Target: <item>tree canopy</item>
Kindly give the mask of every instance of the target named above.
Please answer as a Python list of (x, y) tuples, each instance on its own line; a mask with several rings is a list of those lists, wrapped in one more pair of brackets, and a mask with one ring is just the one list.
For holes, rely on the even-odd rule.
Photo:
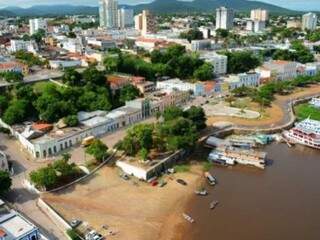
[(0, 195), (2, 195), (6, 193), (10, 190), (12, 184), (12, 180), (11, 180), (9, 172), (1, 170), (0, 171)]

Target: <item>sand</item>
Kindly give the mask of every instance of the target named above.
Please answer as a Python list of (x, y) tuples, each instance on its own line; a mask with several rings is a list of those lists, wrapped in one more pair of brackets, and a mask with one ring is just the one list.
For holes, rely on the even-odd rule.
[[(95, 229), (107, 237), (108, 231), (102, 229), (102, 225), (108, 225), (110, 230), (118, 233), (114, 236), (109, 236), (108, 239), (127, 240), (143, 240), (158, 239), (162, 240), (179, 239), (179, 235), (189, 223), (182, 216), (185, 206), (201, 183), (202, 169), (200, 166), (192, 166), (190, 172), (184, 173), (177, 173), (171, 176), (165, 176), (165, 180), (169, 183), (161, 189), (159, 186), (154, 187), (149, 184), (141, 182), (137, 182), (138, 186), (134, 185), (132, 180), (126, 181), (120, 178), (116, 168), (106, 167), (102, 169), (90, 180), (58, 194), (45, 194), (42, 198), (46, 201), (68, 221), (74, 218), (80, 219), (89, 225), (87, 226)], [(183, 186), (176, 182), (176, 178), (183, 178), (189, 185)]]

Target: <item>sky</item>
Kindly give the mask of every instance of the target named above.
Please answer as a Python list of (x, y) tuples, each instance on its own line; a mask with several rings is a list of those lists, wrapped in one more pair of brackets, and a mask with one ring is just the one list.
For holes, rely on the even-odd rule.
[[(320, 11), (320, 0), (258, 0), (265, 2), (296, 10), (316, 10)], [(0, 8), (10, 6), (29, 7), (34, 5), (49, 4), (53, 4), (53, 0), (0, 0)], [(95, 6), (98, 4), (98, 0), (54, 0), (54, 4), (65, 4), (84, 5), (88, 5)], [(140, 3), (149, 2), (153, 0), (117, 0), (122, 4), (128, 4), (132, 5)]]

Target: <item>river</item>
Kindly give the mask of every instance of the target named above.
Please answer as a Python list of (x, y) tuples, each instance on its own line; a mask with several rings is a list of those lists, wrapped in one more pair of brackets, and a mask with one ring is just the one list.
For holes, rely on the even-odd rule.
[[(265, 170), (261, 170), (249, 167), (239, 166), (226, 168), (222, 167), (214, 167), (211, 172), (218, 180), (218, 185), (210, 188), (209, 196), (205, 197), (195, 196), (187, 208), (187, 212), (195, 219), (195, 223), (189, 225), (183, 240), (279, 240), (320, 240), (320, 151), (315, 150), (301, 146), (290, 148), (284, 144), (273, 143), (264, 149), (268, 154), (271, 163)], [(213, 210), (209, 210), (209, 205), (212, 200), (219, 200), (219, 205)]]

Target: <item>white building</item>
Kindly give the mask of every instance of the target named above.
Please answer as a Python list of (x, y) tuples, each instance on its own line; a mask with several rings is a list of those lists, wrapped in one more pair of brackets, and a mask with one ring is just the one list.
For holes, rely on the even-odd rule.
[(29, 25), (30, 35), (32, 35), (38, 32), (38, 30), (42, 29), (46, 31), (47, 31), (47, 21), (46, 19), (42, 19), (38, 18), (39, 19), (30, 19), (29, 21)]
[(225, 7), (221, 7), (216, 9), (216, 29), (229, 29), (233, 28), (233, 25), (234, 13), (233, 9), (229, 9)]
[(260, 85), (260, 74), (256, 72), (249, 72), (247, 73), (242, 73), (235, 75), (229, 75), (228, 77), (224, 78), (224, 82), (228, 83), (229, 87), (229, 90), (234, 90), (235, 88), (244, 87), (242, 86), (251, 87), (256, 87)]
[(265, 30), (265, 21), (255, 20), (248, 20), (247, 22), (246, 29), (247, 31), (251, 31), (257, 33), (261, 32)]
[(309, 103), (315, 107), (318, 108), (320, 108), (320, 98), (312, 98), (312, 101), (311, 99)]
[(199, 31), (202, 32), (204, 40), (205, 39), (207, 39), (211, 37), (211, 30), (210, 28), (201, 26), (200, 28), (199, 26)]
[(36, 240), (41, 239), (39, 229), (32, 223), (27, 219), (15, 211), (6, 206), (2, 200), (0, 198), (0, 239), (3, 240)]
[(259, 8), (260, 9), (255, 9), (251, 10), (250, 19), (254, 21), (256, 20), (260, 21), (264, 21), (264, 22), (268, 20), (268, 17), (269, 15), (267, 10)]
[(191, 51), (198, 51), (203, 50), (210, 49), (212, 45), (212, 41), (209, 39), (203, 39), (199, 40), (192, 40), (190, 44), (190, 47), (189, 47)]
[(81, 53), (83, 50), (83, 48), (81, 40), (78, 38), (68, 38), (67, 41), (60, 43), (62, 44), (62, 48), (70, 52), (75, 53)]
[(99, 9), (100, 25), (101, 27), (110, 28), (117, 28), (118, 26), (118, 1), (116, 0), (99, 0)]
[(317, 26), (317, 15), (314, 13), (310, 13), (312, 12), (305, 14), (302, 16), (302, 29), (305, 30), (315, 30)]
[(274, 60), (269, 62), (265, 62), (262, 66), (257, 68), (256, 71), (260, 73), (261, 75), (261, 80), (263, 81), (280, 80), (278, 81), (289, 80), (295, 78), (297, 75), (297, 68), (298, 64), (295, 62), (286, 61), (280, 60)]
[(201, 82), (195, 83), (184, 82), (177, 78), (173, 78), (175, 79), (171, 79), (164, 81), (158, 81), (157, 84), (157, 89), (169, 92), (176, 90), (183, 91), (189, 91), (193, 93), (193, 95), (197, 96), (201, 96), (205, 94), (205, 90), (204, 86)]
[(49, 64), (52, 69), (60, 69), (74, 67), (80, 67), (82, 63), (80, 60), (51, 60), (50, 59)]
[(20, 50), (29, 52), (36, 53), (38, 49), (38, 47), (35, 41), (33, 40), (29, 41), (19, 40), (11, 40), (10, 43), (10, 50), (11, 52), (15, 52), (20, 51)]
[(146, 98), (137, 99), (127, 102), (125, 106), (113, 110), (109, 112), (102, 111), (86, 112), (78, 112), (78, 118), (80, 125), (76, 127), (69, 127), (61, 129), (54, 127), (50, 132), (43, 132), (35, 130), (31, 125), (15, 126), (11, 127), (6, 124), (0, 119), (0, 125), (10, 130), (13, 136), (15, 136), (30, 154), (37, 158), (44, 158), (51, 157), (68, 148), (80, 143), (85, 138), (89, 136), (99, 136), (117, 131), (117, 130), (141, 121), (153, 115), (157, 112), (162, 111), (168, 106), (185, 104), (188, 100), (190, 96), (189, 92), (176, 91), (172, 91), (169, 93), (162, 92), (159, 96), (149, 96)]
[(222, 75), (227, 73), (227, 64), (228, 60), (227, 56), (218, 54), (214, 52), (204, 52), (200, 54), (200, 58), (204, 60), (209, 63), (211, 63), (214, 67), (214, 73), (217, 75)]
[(133, 9), (128, 9), (122, 8), (118, 10), (118, 27), (123, 28), (132, 27), (134, 24), (134, 13)]

